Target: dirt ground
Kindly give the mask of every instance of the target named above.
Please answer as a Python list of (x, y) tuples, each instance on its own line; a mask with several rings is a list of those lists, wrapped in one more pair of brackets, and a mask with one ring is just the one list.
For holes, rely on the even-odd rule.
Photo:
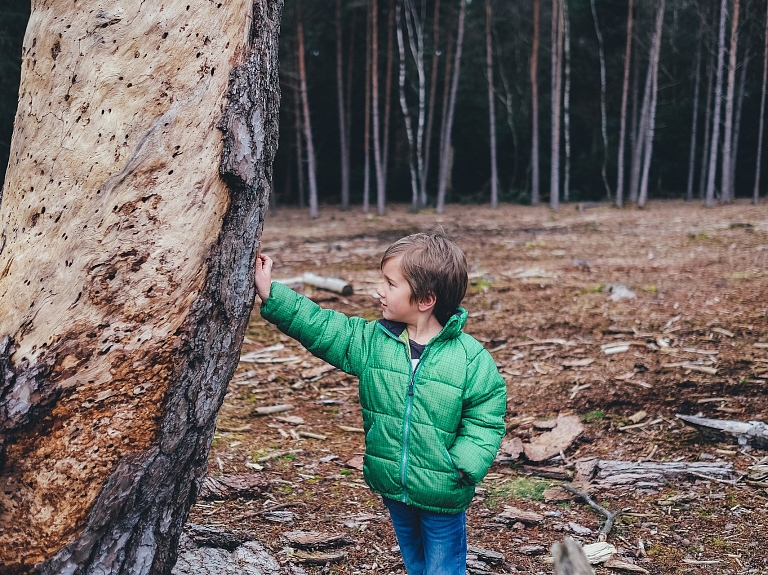
[[(410, 214), (405, 206), (391, 207), (385, 218), (325, 208), (314, 222), (298, 210), (285, 208), (267, 217), (261, 250), (275, 258), (274, 278), (291, 278), (306, 272), (343, 278), (354, 286), (355, 294), (347, 297), (306, 286), (303, 293), (323, 306), (371, 319), (380, 317), (375, 292), (381, 255), (391, 242), (408, 233), (441, 227), (466, 251), (472, 281), (463, 305), (470, 313), (466, 329), (491, 351), (508, 386), (507, 440), (517, 436), (525, 442), (541, 433), (532, 423), (565, 414), (579, 415), (586, 429), (581, 437), (546, 465), (570, 471), (577, 460), (732, 462), (734, 482), (687, 475), (660, 488), (635, 487), (595, 490), (594, 499), (611, 510), (625, 509), (608, 536), (621, 560), (652, 573), (768, 573), (768, 489), (746, 482), (745, 472), (768, 453), (726, 441), (713, 443), (676, 418), (676, 414), (701, 415), (708, 418), (768, 421), (768, 348), (754, 344), (768, 342), (768, 207), (738, 203), (709, 210), (680, 202), (655, 202), (644, 210), (565, 206), (556, 214), (546, 209), (505, 205), (495, 212), (480, 206), (448, 206), (445, 213)], [(330, 369), (261, 318), (256, 305), (242, 354), (278, 345), (240, 364), (221, 411), (208, 467), (211, 476), (256, 475), (268, 486), (259, 498), (223, 501), (201, 500), (193, 508), (189, 521), (214, 527), (250, 531), (283, 562), (296, 557), (283, 533), (299, 529), (345, 534), (355, 543), (339, 549), (347, 555), (325, 566), (302, 565), (309, 573), (405, 573), (382, 501), (365, 486), (359, 467), (365, 444), (355, 378)], [(548, 558), (551, 545), (569, 535), (586, 544), (595, 542), (602, 518), (581, 500), (546, 501), (542, 492), (562, 481), (543, 478), (535, 466), (519, 462), (495, 462), (468, 511), (468, 544), (504, 554), (504, 563), (487, 567), (494, 573), (552, 573)], [(544, 516), (540, 524), (504, 523), (496, 518), (508, 504)], [(292, 404), (291, 410), (259, 417), (256, 408)], [(606, 355), (601, 345), (626, 342), (627, 351)], [(624, 285), (635, 297), (611, 300), (622, 291)], [(631, 573), (596, 566), (597, 573)], [(256, 513), (278, 507), (283, 513)], [(646, 418), (630, 417), (645, 410)]]

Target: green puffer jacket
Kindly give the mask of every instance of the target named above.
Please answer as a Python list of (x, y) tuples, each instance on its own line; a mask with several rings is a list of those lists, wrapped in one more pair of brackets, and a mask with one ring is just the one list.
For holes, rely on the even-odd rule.
[[(371, 489), (382, 496), (438, 513), (456, 513), (466, 510), (474, 496), (474, 485), (483, 478), (494, 459), (505, 431), (506, 386), (491, 356), (477, 340), (461, 331), (468, 313), (462, 308), (426, 346), (415, 373), (412, 369), (409, 344), (378, 322), (348, 316), (333, 310), (326, 310), (281, 284), (272, 283), (270, 296), (261, 306), (261, 315), (288, 335), (296, 339), (313, 354), (348, 373), (359, 377), (359, 391), (365, 434), (364, 476)], [(461, 480), (459, 470), (466, 475)]]

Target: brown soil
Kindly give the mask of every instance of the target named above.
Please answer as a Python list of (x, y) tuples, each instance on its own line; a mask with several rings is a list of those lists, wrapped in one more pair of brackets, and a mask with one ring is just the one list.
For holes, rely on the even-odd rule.
[[(392, 207), (385, 218), (326, 208), (313, 222), (301, 211), (285, 209), (267, 218), (261, 249), (275, 258), (274, 278), (287, 278), (307, 271), (348, 280), (356, 287), (350, 298), (307, 288), (303, 293), (324, 306), (371, 319), (379, 317), (374, 293), (380, 257), (390, 243), (403, 235), (440, 226), (464, 248), (471, 268), (471, 285), (463, 305), (471, 312), (466, 330), (490, 348), (508, 385), (507, 438), (539, 435), (530, 422), (563, 414), (577, 414), (585, 421), (586, 433), (564, 453), (568, 464), (586, 456), (634, 461), (650, 455), (653, 461), (730, 461), (741, 473), (768, 454), (734, 444), (710, 442), (674, 418), (677, 413), (746, 421), (768, 419), (768, 350), (753, 344), (768, 341), (768, 208), (739, 203), (710, 210), (674, 202), (651, 204), (647, 210), (617, 210), (604, 206), (580, 211), (566, 204), (557, 215), (544, 208), (505, 206), (494, 212), (482, 207), (449, 206), (444, 214), (411, 214), (402, 206)], [(242, 353), (281, 343), (285, 347), (264, 357), (298, 359), (273, 363), (241, 363), (221, 411), (208, 468), (213, 475), (258, 474), (271, 485), (261, 500), (201, 501), (192, 508), (191, 522), (252, 532), (283, 561), (290, 559), (283, 533), (295, 529), (345, 533), (355, 540), (345, 559), (326, 567), (304, 567), (311, 573), (404, 573), (393, 532), (380, 499), (365, 486), (361, 472), (348, 462), (364, 452), (363, 434), (340, 427), (362, 428), (355, 379), (336, 370), (318, 375), (322, 363), (261, 319), (256, 308)], [(596, 492), (596, 500), (611, 509), (629, 508), (607, 537), (624, 559), (655, 573), (766, 573), (768, 497), (764, 488), (740, 481), (733, 485), (691, 477), (655, 490), (632, 489)], [(468, 511), (468, 544), (504, 553), (507, 561), (493, 572), (551, 573), (545, 560), (552, 543), (570, 534), (585, 543), (595, 542), (601, 518), (583, 502), (547, 503), (540, 492), (557, 481), (540, 479), (517, 465), (495, 463)], [(547, 514), (538, 527), (500, 526), (493, 519), (506, 505)], [(279, 503), (296, 514), (292, 525), (274, 523), (252, 513)], [(715, 358), (716, 375), (662, 365)], [(659, 423), (622, 431), (631, 415), (642, 410)], [(624, 284), (637, 297), (613, 302), (606, 286)], [(254, 408), (289, 403), (293, 410), (271, 416), (254, 416)], [(600, 346), (615, 341), (632, 342), (627, 352), (606, 356)], [(514, 347), (516, 343), (556, 338), (568, 343)], [(592, 535), (574, 535), (569, 521), (593, 529)], [(669, 506), (658, 503), (685, 492), (690, 500)], [(538, 555), (524, 555), (519, 548), (538, 544), (546, 550)], [(563, 367), (569, 360), (594, 358), (586, 367)], [(303, 424), (280, 421), (280, 417), (299, 416)], [(719, 351), (713, 357), (684, 349)], [(301, 432), (321, 434), (326, 440), (300, 436)], [(283, 455), (259, 462), (260, 458), (278, 452)], [(245, 464), (263, 465), (260, 472)], [(637, 549), (642, 539), (645, 556)]]

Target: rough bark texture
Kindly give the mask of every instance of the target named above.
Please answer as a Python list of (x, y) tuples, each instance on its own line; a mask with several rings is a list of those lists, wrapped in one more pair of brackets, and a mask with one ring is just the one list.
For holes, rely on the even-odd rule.
[(170, 573), (182, 527), (203, 476), (217, 412), (234, 369), (253, 300), (252, 267), (270, 191), (272, 160), (277, 146), (279, 98), (277, 40), (282, 0), (262, 0), (200, 5), (190, 12), (186, 3), (167, 3), (158, 11), (138, 2), (126, 2), (107, 10), (90, 0), (35, 2), (24, 41), (20, 101), (0, 217), (0, 426), (0, 573)]
[(727, 0), (721, 0), (720, 9), (720, 22), (719, 27), (715, 89), (714, 98), (714, 106), (711, 142), (709, 151), (707, 183), (705, 199), (705, 203), (707, 207), (713, 207), (714, 203), (715, 181), (717, 166), (718, 149), (720, 133), (720, 127), (723, 73), (723, 67), (725, 47), (725, 33), (727, 14)]
[(730, 202), (733, 198), (731, 175), (733, 121), (736, 77), (736, 63), (738, 43), (738, 27), (740, 7), (740, 0), (733, 0), (733, 12), (731, 22), (731, 29), (725, 109), (722, 165), (721, 172), (721, 201), (725, 203)]

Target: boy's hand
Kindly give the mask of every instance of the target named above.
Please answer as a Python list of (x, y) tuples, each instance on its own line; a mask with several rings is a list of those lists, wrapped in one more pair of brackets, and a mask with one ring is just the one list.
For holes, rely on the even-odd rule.
[(255, 286), (258, 294), (262, 301), (266, 301), (269, 297), (272, 279), (271, 272), (273, 264), (273, 260), (264, 254), (259, 254), (255, 262)]

